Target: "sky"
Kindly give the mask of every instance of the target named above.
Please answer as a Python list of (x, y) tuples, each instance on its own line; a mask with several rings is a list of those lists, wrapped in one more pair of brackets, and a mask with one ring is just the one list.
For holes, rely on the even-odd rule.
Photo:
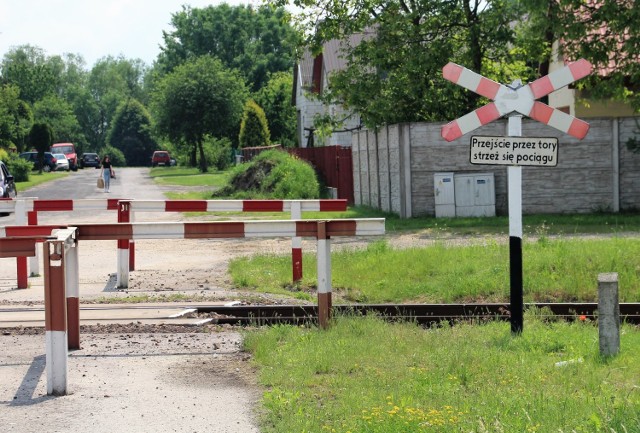
[[(182, 4), (197, 8), (221, 4), (223, 0), (0, 0), (0, 59), (12, 48), (26, 44), (42, 48), (48, 56), (61, 55), (65, 53), (80, 54), (85, 60), (87, 69), (91, 68), (99, 59), (110, 55), (114, 57), (122, 55), (128, 59), (141, 59), (150, 67), (160, 51), (159, 46), (163, 44), (162, 31), (172, 31), (171, 15), (182, 10)], [(260, 0), (227, 0), (230, 5), (251, 4), (259, 7)]]

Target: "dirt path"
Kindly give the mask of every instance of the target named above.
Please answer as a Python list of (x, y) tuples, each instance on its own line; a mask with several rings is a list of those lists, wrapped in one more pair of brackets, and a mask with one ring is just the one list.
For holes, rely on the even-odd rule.
[[(70, 353), (68, 360), (68, 395), (60, 397), (47, 396), (47, 379), (45, 369), (45, 336), (42, 329), (37, 333), (5, 330), (0, 337), (0, 430), (14, 433), (69, 432), (115, 433), (146, 432), (258, 432), (256, 415), (260, 393), (249, 357), (241, 349), (241, 336), (234, 328), (209, 326), (197, 334), (185, 328), (142, 329), (132, 324), (99, 328), (100, 333), (82, 333), (82, 349)], [(189, 241), (143, 241), (136, 247), (138, 271), (132, 274), (130, 292), (155, 294), (170, 290), (192, 293), (199, 291), (221, 292), (220, 297), (229, 297), (226, 265), (232, 254), (253, 249), (248, 245), (240, 248), (221, 242)], [(117, 260), (115, 240), (79, 244), (79, 255), (81, 303), (88, 302), (97, 297), (127, 296), (129, 292), (114, 289)], [(30, 278), (28, 289), (16, 290), (15, 259), (0, 259), (0, 303), (44, 303), (43, 277)], [(137, 169), (122, 169), (117, 171), (121, 183), (112, 185), (110, 197), (163, 198), (162, 191)], [(84, 212), (79, 215), (61, 212), (38, 215), (41, 224), (80, 222), (116, 222), (115, 213)], [(32, 192), (34, 197), (66, 198), (62, 192), (70, 187), (57, 185), (38, 188)], [(73, 180), (85, 184), (93, 199), (105, 197), (92, 186), (95, 172), (85, 172)], [(181, 220), (181, 214), (136, 215), (139, 221)], [(12, 224), (11, 217), (5, 217), (0, 225)]]
[(43, 335), (0, 336), (0, 402), (1, 408), (0, 430), (13, 433), (70, 432), (113, 433), (148, 432), (257, 432), (255, 407), (261, 393), (255, 383), (255, 375), (246, 355), (240, 351), (240, 335), (228, 330), (215, 333), (145, 334), (83, 334), (83, 349), (71, 353), (68, 360), (69, 394), (62, 397), (47, 396)]

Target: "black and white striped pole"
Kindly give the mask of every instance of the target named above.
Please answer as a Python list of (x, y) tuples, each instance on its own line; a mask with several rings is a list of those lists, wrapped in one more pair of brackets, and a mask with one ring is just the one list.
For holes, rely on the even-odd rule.
[[(590, 74), (592, 66), (588, 61), (581, 59), (524, 86), (518, 79), (511, 85), (500, 84), (457, 64), (449, 63), (443, 67), (443, 77), (452, 82), (493, 101), (443, 126), (440, 134), (447, 141), (452, 141), (477, 128), (503, 117), (508, 116), (507, 137), (472, 137), (470, 159), (471, 164), (508, 166), (509, 251), (510, 271), (510, 298), (511, 332), (517, 334), (522, 333), (524, 306), (523, 296), (522, 221), (522, 165), (555, 166), (557, 162), (557, 139), (539, 138), (522, 139), (522, 116), (524, 115), (555, 128), (579, 139), (585, 138), (590, 124), (536, 100)], [(543, 160), (542, 153), (546, 154)]]
[[(508, 204), (509, 226), (509, 258), (510, 280), (510, 314), (511, 332), (517, 334), (523, 333), (523, 316), (524, 312), (522, 240), (523, 233), (522, 214), (522, 167), (509, 165), (508, 168)], [(522, 116), (517, 114), (513, 114), (508, 117), (507, 134), (510, 137), (521, 137), (522, 133)]]

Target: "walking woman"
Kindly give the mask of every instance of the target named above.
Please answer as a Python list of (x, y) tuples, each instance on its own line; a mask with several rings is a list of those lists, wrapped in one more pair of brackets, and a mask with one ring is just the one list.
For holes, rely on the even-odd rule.
[(105, 155), (101, 163), (102, 167), (101, 175), (104, 181), (104, 192), (107, 193), (109, 192), (110, 184), (110, 180), (112, 176), (113, 171), (111, 162), (109, 156)]

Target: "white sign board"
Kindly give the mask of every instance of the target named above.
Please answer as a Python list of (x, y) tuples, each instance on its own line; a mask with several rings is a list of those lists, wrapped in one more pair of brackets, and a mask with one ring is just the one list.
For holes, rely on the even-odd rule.
[(558, 138), (509, 137), (485, 136), (472, 136), (470, 146), (470, 164), (491, 165), (533, 166), (556, 167), (558, 160)]

